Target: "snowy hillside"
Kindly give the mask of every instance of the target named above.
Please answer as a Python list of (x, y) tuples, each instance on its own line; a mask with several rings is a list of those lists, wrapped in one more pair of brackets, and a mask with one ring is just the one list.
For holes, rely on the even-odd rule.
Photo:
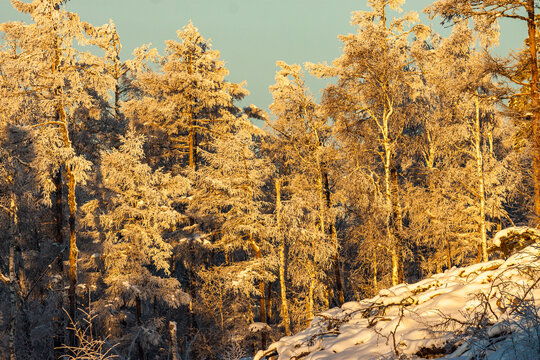
[(356, 302), (345, 303), (341, 308), (334, 308), (318, 315), (307, 329), (295, 335), (283, 338), (257, 354), (255, 360), (263, 358), (312, 360), (319, 359), (345, 360), (360, 359), (432, 359), (436, 358), (453, 359), (540, 359), (540, 318), (538, 312), (540, 305), (540, 247), (530, 246), (504, 260), (495, 260), (462, 268), (455, 268), (413, 284), (401, 284), (392, 288), (383, 290), (373, 298)]

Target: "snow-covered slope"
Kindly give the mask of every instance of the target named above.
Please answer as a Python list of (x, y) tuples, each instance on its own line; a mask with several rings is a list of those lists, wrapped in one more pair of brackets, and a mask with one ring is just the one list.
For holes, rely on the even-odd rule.
[(266, 359), (302, 359), (309, 360), (324, 359), (341, 360), (364, 359), (431, 359), (435, 358), (454, 359), (540, 359), (540, 319), (538, 311), (540, 307), (540, 248), (535, 245), (526, 248), (506, 260), (496, 260), (463, 268), (455, 268), (413, 284), (401, 284), (392, 288), (383, 290), (373, 298), (356, 302), (345, 303), (341, 308), (334, 308), (318, 315), (307, 329), (293, 336), (285, 337), (274, 343), (266, 351), (259, 351), (254, 360)]

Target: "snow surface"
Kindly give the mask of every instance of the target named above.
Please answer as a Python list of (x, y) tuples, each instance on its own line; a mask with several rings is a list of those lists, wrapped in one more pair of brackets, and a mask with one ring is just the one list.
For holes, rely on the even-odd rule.
[(478, 359), (540, 359), (540, 319), (538, 311), (540, 306), (540, 247), (532, 245), (504, 260), (495, 260), (462, 268), (453, 268), (414, 284), (401, 284), (391, 288), (382, 290), (374, 298), (345, 303), (342, 307), (331, 309), (317, 315), (308, 328), (295, 335), (281, 338), (266, 350), (257, 352), (254, 360), (267, 359), (343, 360), (362, 359)]

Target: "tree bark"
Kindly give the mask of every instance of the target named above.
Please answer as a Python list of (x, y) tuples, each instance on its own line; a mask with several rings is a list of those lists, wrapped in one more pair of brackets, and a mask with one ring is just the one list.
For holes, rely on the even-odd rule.
[[(336, 289), (338, 294), (338, 305), (342, 306), (345, 300), (344, 299), (343, 283), (341, 275), (341, 264), (339, 254), (339, 247), (336, 228), (335, 227), (335, 218), (330, 223), (330, 232), (332, 243), (334, 247), (335, 252), (333, 256), (334, 266), (334, 276), (336, 285)], [(325, 169), (323, 172), (323, 180), (325, 192), (326, 200), (326, 210), (330, 212), (331, 206), (331, 195), (330, 190), (328, 173)]]
[[(265, 284), (263, 280), (260, 280), (258, 285), (260, 294), (260, 309), (259, 313), (260, 317), (260, 322), (266, 323), (266, 309), (265, 288)], [(256, 243), (251, 234), (250, 233), (249, 240), (251, 245), (255, 252), (257, 259), (262, 259), (262, 253), (260, 247)], [(262, 330), (261, 335), (261, 343), (262, 349), (266, 348), (266, 332)]]
[(446, 244), (447, 256), (447, 263), (448, 269), (451, 269), (452, 267), (452, 263), (451, 248), (451, 244), (448, 235), (445, 235)]
[(268, 283), (267, 287), (266, 300), (266, 315), (267, 323), (269, 323), (269, 325), (272, 321), (272, 283)]
[[(62, 245), (64, 241), (63, 236), (63, 194), (62, 171), (61, 167), (54, 178), (55, 188), (56, 188), (55, 195), (55, 212), (56, 226), (55, 239), (57, 244)], [(63, 259), (59, 258), (59, 263), (62, 264), (62, 260)]]
[(390, 140), (388, 137), (388, 125), (387, 121), (383, 121), (385, 125), (384, 129), (386, 130), (383, 135), (384, 159), (384, 170), (385, 192), (387, 211), (386, 221), (387, 225), (386, 224), (388, 243), (390, 248), (392, 268), (391, 278), (392, 286), (394, 286), (400, 283), (399, 278), (399, 270), (400, 256), (395, 237), (395, 232), (392, 225), (392, 219), (394, 212), (393, 207), (391, 185), (391, 173), (390, 164), (392, 155), (391, 151)]
[(12, 189), (10, 209), (10, 223), (9, 246), (9, 280), (10, 284), (9, 289), (10, 306), (9, 331), (9, 344), (10, 360), (16, 360), (16, 326), (17, 310), (18, 306), (17, 301), (17, 296), (15, 288), (16, 277), (15, 264), (15, 245), (18, 229), (17, 209), (15, 195)]
[(308, 320), (307, 325), (309, 325), (309, 323), (314, 317), (314, 298), (315, 280), (315, 276), (312, 271), (313, 270), (309, 270), (310, 280), (308, 291), (307, 306)]
[[(69, 314), (73, 322), (76, 322), (76, 296), (77, 274), (77, 265), (78, 253), (76, 231), (76, 214), (77, 206), (75, 193), (76, 189), (76, 184), (74, 175), (69, 167), (66, 167), (66, 172), (68, 180), (68, 184), (69, 226), (70, 241), (69, 258), (69, 287), (68, 294), (70, 307), (69, 308)], [(61, 107), (61, 121), (64, 122), (64, 126), (62, 127), (65, 146), (69, 148), (71, 147), (71, 142), (68, 135), (67, 122), (64, 110)], [(75, 347), (75, 332), (70, 330), (69, 334), (70, 345)]]
[(378, 266), (377, 257), (377, 253), (376, 248), (373, 249), (372, 268), (373, 275), (372, 279), (373, 295), (375, 295), (378, 289), (378, 278), (377, 280), (378, 275), (377, 266)]
[[(136, 320), (138, 328), (142, 327), (142, 307), (141, 300), (139, 295), (137, 295), (135, 299), (136, 305)], [(144, 360), (144, 353), (141, 340), (140, 337), (137, 340), (138, 354), (139, 360)]]
[(170, 321), (169, 324), (169, 338), (170, 344), (169, 355), (169, 359), (174, 360), (178, 360), (178, 355), (177, 348), (178, 350), (177, 339), (177, 326), (176, 322)]
[[(291, 336), (289, 313), (288, 308), (288, 304), (286, 294), (286, 278), (285, 271), (286, 267), (285, 240), (285, 236), (281, 236), (279, 247), (279, 278), (280, 282), (281, 302), (281, 316), (285, 331), (286, 336)], [(275, 184), (276, 192), (276, 215), (278, 232), (281, 233), (281, 180), (277, 179)]]
[(401, 204), (399, 196), (399, 187), (397, 173), (398, 172), (394, 169), (391, 170), (392, 186), (392, 207), (393, 215), (392, 213), (393, 232), (394, 244), (393, 248), (397, 257), (396, 261), (398, 269), (398, 283), (404, 282), (402, 252), (403, 254), (403, 238), (402, 240), (403, 228), (402, 213)]
[(476, 111), (474, 129), (474, 141), (477, 170), (477, 177), (479, 209), (479, 216), (478, 220), (480, 237), (480, 251), (479, 258), (484, 262), (488, 261), (487, 246), (486, 221), (485, 208), (485, 187), (483, 165), (483, 156), (481, 146), (481, 135), (480, 112), (480, 105), (478, 97), (475, 100), (475, 107)]

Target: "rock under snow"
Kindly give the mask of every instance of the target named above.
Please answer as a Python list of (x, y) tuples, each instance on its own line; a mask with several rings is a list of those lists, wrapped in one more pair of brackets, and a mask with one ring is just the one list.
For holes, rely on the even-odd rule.
[(534, 243), (538, 243), (540, 240), (540, 230), (524, 226), (522, 227), (511, 227), (498, 231), (495, 235), (492, 241), (494, 250), (500, 250), (506, 256), (514, 252)]

